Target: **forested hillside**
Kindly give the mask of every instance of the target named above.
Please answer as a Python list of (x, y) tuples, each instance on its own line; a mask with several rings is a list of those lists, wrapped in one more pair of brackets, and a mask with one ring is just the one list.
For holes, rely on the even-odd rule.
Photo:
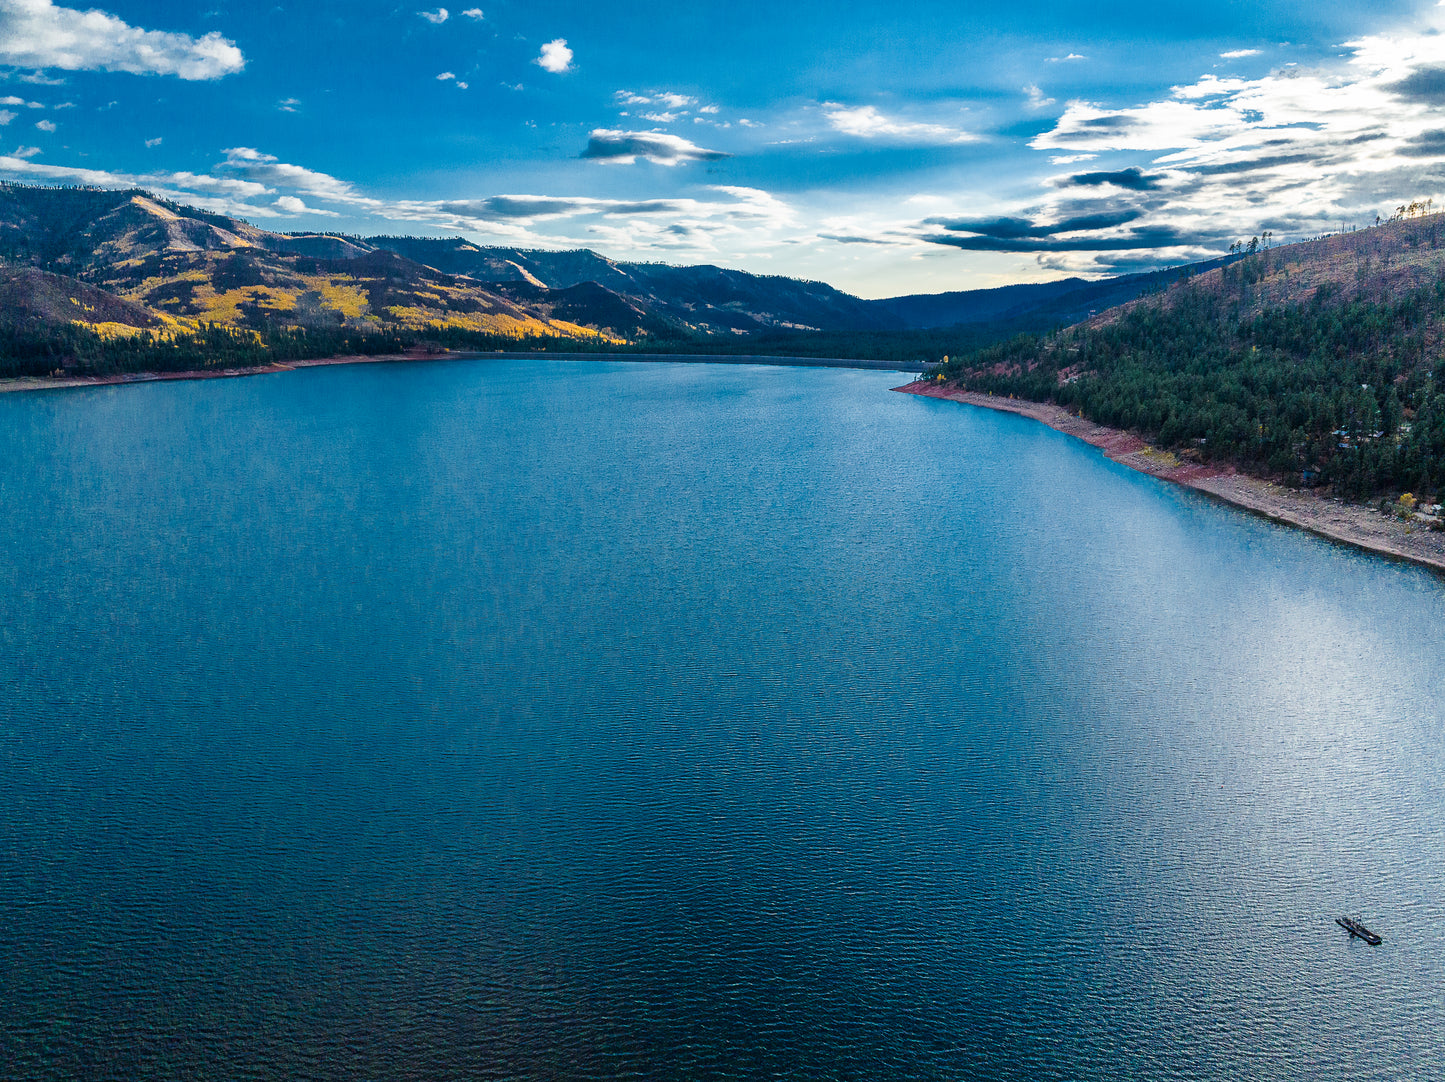
[(1137, 432), (1159, 445), (1203, 461), (1226, 462), (1300, 484), (1332, 484), (1340, 494), (1356, 497), (1385, 492), (1437, 493), (1445, 483), (1445, 253), (1439, 248), (1441, 216), (1404, 217), (1368, 230), (1277, 248), (1253, 247), (1243, 259), (1054, 334), (1021, 336), (948, 361), (932, 374), (972, 390), (1057, 402), (1096, 422)]
[(1151, 287), (1160, 275), (1135, 275), (1088, 284), (1078, 281), (880, 300), (862, 300), (821, 283), (715, 267), (616, 262), (588, 250), (542, 251), (479, 245), (465, 239), (273, 233), (231, 217), (174, 203), (145, 192), (0, 184), (0, 377), (76, 370), (95, 373), (186, 367), (231, 367), (266, 359), (382, 351), (422, 344), (479, 349), (625, 350), (869, 358), (912, 364), (982, 346), (1014, 333), (1052, 328)]
[(393, 352), (417, 343), (485, 349), (526, 347), (551, 338), (583, 343), (609, 337), (606, 332), (542, 312), (484, 288), (483, 284), (337, 238), (269, 233), (236, 219), (160, 200), (145, 192), (0, 184), (0, 377), (44, 375), (72, 371), (95, 374), (233, 367), (340, 354)]

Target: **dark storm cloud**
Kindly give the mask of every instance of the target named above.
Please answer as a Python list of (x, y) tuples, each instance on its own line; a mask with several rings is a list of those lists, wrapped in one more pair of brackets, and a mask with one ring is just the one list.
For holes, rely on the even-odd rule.
[(1067, 130), (1053, 132), (1053, 138), (1057, 144), (1082, 141), (1086, 142), (1094, 140), (1103, 135), (1120, 135), (1139, 126), (1140, 122), (1136, 118), (1126, 115), (1111, 115), (1076, 121), (1074, 127)]
[(1187, 171), (1198, 176), (1224, 175), (1264, 171), (1286, 165), (1321, 161), (1321, 155), (1307, 153), (1297, 153), (1268, 156), (1238, 161), (1207, 165), (1186, 167)]
[(1062, 233), (1112, 228), (1138, 219), (1143, 211), (1129, 209), (1118, 211), (1086, 215), (1068, 218), (1052, 224), (1040, 225), (1023, 218), (1003, 217), (983, 219), (926, 219), (925, 224), (939, 226), (951, 232), (979, 234), (985, 237), (1003, 240), (1050, 237)]
[(1394, 94), (1406, 100), (1431, 105), (1445, 105), (1445, 66), (1436, 65), (1418, 68), (1405, 78), (1387, 87)]
[(854, 235), (843, 235), (827, 233), (821, 233), (818, 237), (839, 243), (848, 244), (888, 245), (894, 242), (881, 239)]
[(1159, 181), (1163, 179), (1163, 174), (1146, 175), (1137, 166), (1120, 170), (1083, 173), (1073, 175), (1068, 179), (1071, 184), (1079, 186), (1093, 186), (1112, 185), (1134, 191), (1148, 191), (1156, 189)]
[(494, 221), (592, 213), (623, 215), (629, 214), (674, 213), (681, 209), (677, 203), (663, 200), (631, 202), (611, 202), (550, 197), (508, 196), (497, 196), (479, 200), (449, 201), (438, 205), (442, 212), (463, 217)]
[(1126, 251), (1174, 247), (1191, 241), (1175, 230), (1167, 227), (1137, 231), (1124, 237), (1059, 239), (1054, 237), (1040, 239), (987, 236), (963, 236), (940, 234), (928, 235), (922, 238), (931, 243), (949, 246), (968, 251), (1024, 253), (1090, 251)]
[(1433, 130), (1424, 132), (1410, 140), (1409, 144), (1399, 150), (1400, 154), (1409, 157), (1438, 157), (1445, 156), (1445, 130)]
[(683, 138), (662, 133), (630, 132), (600, 130), (592, 132), (586, 147), (579, 156), (583, 159), (626, 162), (642, 157), (657, 163), (672, 164), (689, 161), (715, 161), (731, 157), (727, 153), (700, 147)]

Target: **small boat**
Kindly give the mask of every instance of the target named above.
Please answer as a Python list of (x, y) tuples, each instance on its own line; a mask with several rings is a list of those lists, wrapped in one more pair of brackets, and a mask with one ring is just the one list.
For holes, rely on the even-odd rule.
[(1366, 928), (1359, 919), (1348, 917), (1337, 917), (1336, 924), (1350, 932), (1351, 936), (1360, 938), (1370, 945), (1381, 945), (1382, 937)]

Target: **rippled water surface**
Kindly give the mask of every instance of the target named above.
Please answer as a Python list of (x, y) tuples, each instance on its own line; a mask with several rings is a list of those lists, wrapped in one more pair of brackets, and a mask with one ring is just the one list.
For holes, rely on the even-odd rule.
[[(14, 1078), (357, 1079), (599, 1078), (1418, 1079), (1445, 1076), (1445, 591), (1434, 576), (1282, 529), (1113, 465), (1089, 448), (1023, 419), (888, 392), (898, 376), (832, 370), (489, 361), (319, 369), (269, 377), (0, 397), (0, 1074)], [(1333, 918), (1354, 911), (1386, 937), (1379, 949), (1348, 940)]]

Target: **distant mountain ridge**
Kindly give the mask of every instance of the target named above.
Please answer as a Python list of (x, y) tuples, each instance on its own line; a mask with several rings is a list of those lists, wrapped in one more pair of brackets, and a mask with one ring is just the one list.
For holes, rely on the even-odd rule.
[[(540, 317), (477, 283), (420, 265), (392, 252), (359, 246), (336, 238), (275, 234), (233, 218), (172, 204), (142, 191), (37, 188), (0, 184), (0, 259), (13, 270), (43, 271), (55, 276), (48, 293), (56, 303), (27, 309), (25, 318), (34, 323), (86, 324), (120, 334), (121, 321), (90, 318), (86, 298), (98, 290), (149, 313), (157, 325), (171, 331), (196, 331), (209, 324), (256, 331), (282, 327), (379, 333), (447, 328), (482, 334), (597, 338), (598, 331)], [(16, 310), (0, 313), (14, 322)]]
[[(579, 345), (732, 348), (754, 338), (791, 352), (786, 342), (820, 334), (844, 349), (854, 334), (875, 342), (890, 335), (956, 326), (974, 328), (972, 341), (1071, 322), (1160, 286), (1161, 274), (1132, 275), (1099, 282), (1067, 281), (877, 300), (860, 299), (824, 283), (706, 266), (614, 261), (589, 250), (549, 251), (477, 244), (464, 239), (272, 232), (224, 215), (175, 204), (144, 191), (36, 187), (0, 182), (0, 266), (7, 282), (0, 296), (0, 321), (34, 327), (81, 326), (112, 336), (150, 332), (195, 332), (212, 325), (243, 332), (404, 336), (408, 341), (440, 336), (453, 343), (551, 338)], [(894, 346), (926, 355), (934, 340), (920, 337)]]
[(1234, 257), (1222, 257), (1178, 268), (1131, 274), (1092, 282), (1076, 277), (1045, 283), (1018, 284), (988, 289), (904, 296), (868, 302), (894, 315), (911, 330), (1018, 320), (1032, 315), (1057, 325), (1071, 324), (1149, 292), (1164, 288), (1182, 275), (1203, 273), (1228, 262)]
[(657, 263), (616, 262), (589, 250), (551, 251), (477, 245), (457, 238), (435, 239), (379, 236), (366, 238), (367, 244), (397, 252), (427, 266), (490, 283), (522, 282), (554, 291), (591, 283), (630, 300), (656, 316), (709, 333), (748, 333), (769, 329), (848, 331), (906, 329), (906, 322), (873, 302), (854, 297), (824, 283), (777, 276), (764, 276), (707, 265), (679, 266)]

